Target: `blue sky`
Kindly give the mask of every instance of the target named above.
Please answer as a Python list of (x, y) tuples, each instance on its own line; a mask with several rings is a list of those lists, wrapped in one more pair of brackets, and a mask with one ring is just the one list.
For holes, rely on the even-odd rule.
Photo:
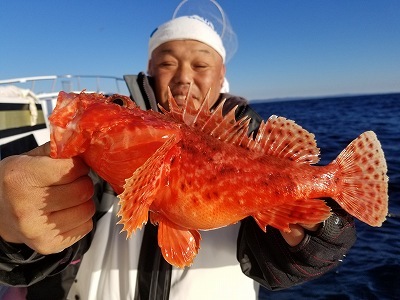
[[(301, 97), (338, 94), (400, 92), (400, 0), (264, 0), (242, 1), (219, 0), (239, 40), (238, 52), (227, 65), (227, 76), (233, 93), (239, 94), (249, 99), (266, 99), (280, 97)], [(147, 45), (149, 36), (156, 26), (170, 19), (180, 0), (102, 0), (40, 0), (36, 1), (2, 0), (0, 4), (0, 79), (29, 76), (74, 74), (79, 75), (103, 75), (120, 76), (147, 70)]]

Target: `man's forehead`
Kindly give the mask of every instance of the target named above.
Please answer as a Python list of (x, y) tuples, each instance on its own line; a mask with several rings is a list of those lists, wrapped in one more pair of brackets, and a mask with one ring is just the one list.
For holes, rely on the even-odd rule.
[(209, 55), (214, 55), (221, 56), (213, 48), (199, 41), (193, 40), (175, 40), (177, 41), (172, 41), (162, 44), (153, 51), (153, 54), (171, 54), (178, 53), (181, 51), (189, 51), (191, 52)]

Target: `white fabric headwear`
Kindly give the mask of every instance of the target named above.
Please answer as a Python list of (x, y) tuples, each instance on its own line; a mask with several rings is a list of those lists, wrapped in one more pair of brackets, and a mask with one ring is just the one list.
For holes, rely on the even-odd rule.
[(211, 47), (221, 55), (224, 63), (225, 63), (226, 52), (221, 38), (214, 28), (212, 24), (206, 20), (196, 15), (191, 16), (184, 16), (173, 19), (159, 26), (151, 35), (149, 42), (149, 59), (151, 58), (151, 54), (157, 47), (166, 42), (177, 40), (187, 40), (187, 39), (199, 41)]

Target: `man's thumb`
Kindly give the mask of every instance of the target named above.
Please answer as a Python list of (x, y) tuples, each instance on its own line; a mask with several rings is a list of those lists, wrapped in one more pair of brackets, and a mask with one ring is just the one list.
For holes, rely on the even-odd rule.
[(26, 153), (26, 155), (33, 156), (50, 156), (50, 142), (48, 142)]

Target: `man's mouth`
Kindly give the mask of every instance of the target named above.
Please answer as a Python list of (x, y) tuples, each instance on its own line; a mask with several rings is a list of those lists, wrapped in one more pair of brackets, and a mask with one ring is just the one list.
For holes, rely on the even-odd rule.
[(183, 93), (179, 92), (181, 93), (173, 93), (173, 96), (176, 102), (181, 105), (182, 104), (185, 102), (187, 97), (188, 97), (188, 100), (198, 101), (197, 97), (196, 96), (192, 94)]
[(184, 101), (186, 99), (186, 95), (174, 95), (175, 100), (180, 101)]

